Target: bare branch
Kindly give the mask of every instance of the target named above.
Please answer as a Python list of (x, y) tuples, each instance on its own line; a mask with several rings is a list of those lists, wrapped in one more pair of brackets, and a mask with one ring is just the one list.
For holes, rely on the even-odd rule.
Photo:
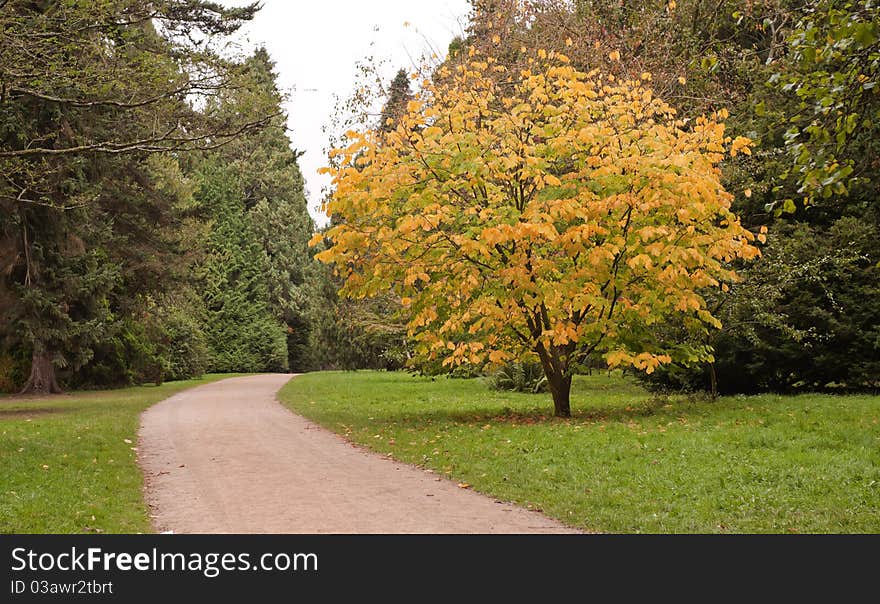
[[(176, 125), (160, 136), (126, 142), (105, 141), (57, 149), (42, 147), (0, 151), (0, 157), (30, 157), (66, 155), (92, 152), (96, 153), (117, 154), (136, 152), (163, 152), (188, 149), (193, 150), (209, 150), (219, 148), (230, 141), (246, 133), (264, 126), (272, 119), (282, 114), (280, 111), (260, 119), (246, 123), (231, 132), (215, 131), (198, 136), (179, 138), (170, 137), (172, 133), (178, 129)], [(225, 140), (205, 145), (190, 145), (213, 138), (220, 138)]]

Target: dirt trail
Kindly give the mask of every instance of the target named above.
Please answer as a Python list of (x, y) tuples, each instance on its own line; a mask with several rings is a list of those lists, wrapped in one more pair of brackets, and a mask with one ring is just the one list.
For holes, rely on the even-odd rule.
[(259, 375), (224, 380), (184, 391), (150, 408), (142, 417), (138, 457), (146, 477), (146, 493), (156, 530), (180, 533), (550, 533), (574, 531), (544, 516), (458, 487), (454, 483), (425, 471), (360, 449), (286, 409), (275, 400), (275, 393), (292, 377), (288, 375)]

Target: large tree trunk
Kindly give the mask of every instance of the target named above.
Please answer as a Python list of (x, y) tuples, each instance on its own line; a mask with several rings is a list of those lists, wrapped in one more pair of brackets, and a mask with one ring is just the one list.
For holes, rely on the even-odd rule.
[(32, 363), (30, 376), (26, 384), (20, 394), (51, 394), (63, 392), (57, 382), (54, 366), (51, 353), (43, 351), (39, 352), (35, 350), (32, 357)]
[(571, 375), (554, 375), (548, 377), (549, 388), (554, 402), (554, 415), (557, 417), (571, 417), (570, 400), (570, 392), (572, 379)]

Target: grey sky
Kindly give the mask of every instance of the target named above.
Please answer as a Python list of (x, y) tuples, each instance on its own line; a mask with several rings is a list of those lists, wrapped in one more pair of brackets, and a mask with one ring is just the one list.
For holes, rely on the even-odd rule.
[[(263, 0), (264, 7), (244, 31), (250, 45), (264, 45), (276, 62), (280, 86), (292, 95), (287, 108), (294, 147), (306, 153), (299, 160), (305, 178), (311, 214), (322, 224), (326, 219), (319, 214), (322, 188), (330, 181), (316, 172), (325, 162), (326, 137), (322, 130), (333, 112), (334, 95), (346, 98), (353, 90), (356, 62), (370, 55), (379, 60), (387, 60), (386, 80), (390, 80), (399, 67), (412, 68), (414, 60), (434, 49), (444, 52), (454, 36), (461, 33), (469, 7), (467, 0), (374, 0), (369, 2), (348, 0), (301, 1)], [(240, 0), (225, 0), (227, 5), (241, 5), (247, 3)]]

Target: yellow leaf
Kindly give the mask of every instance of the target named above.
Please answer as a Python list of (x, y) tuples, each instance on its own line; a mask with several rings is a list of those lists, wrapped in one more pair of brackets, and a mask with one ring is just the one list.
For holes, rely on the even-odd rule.
[(608, 54), (609, 59), (613, 61), (619, 61), (621, 57), (620, 53), (618, 50), (614, 50)]
[(740, 136), (733, 140), (730, 152), (731, 156), (735, 156), (739, 151), (747, 155), (751, 155), (751, 150), (750, 148), (754, 141), (746, 137)]
[(609, 367), (614, 367), (626, 363), (630, 362), (632, 359), (631, 355), (630, 355), (624, 351), (617, 350), (619, 351), (612, 351), (606, 355), (606, 361)]
[(749, 188), (748, 188), (744, 190), (744, 194), (746, 198), (751, 198), (752, 194), (752, 190)]
[(502, 351), (494, 350), (489, 355), (489, 359), (491, 363), (499, 364), (503, 362), (510, 357), (508, 354)]

